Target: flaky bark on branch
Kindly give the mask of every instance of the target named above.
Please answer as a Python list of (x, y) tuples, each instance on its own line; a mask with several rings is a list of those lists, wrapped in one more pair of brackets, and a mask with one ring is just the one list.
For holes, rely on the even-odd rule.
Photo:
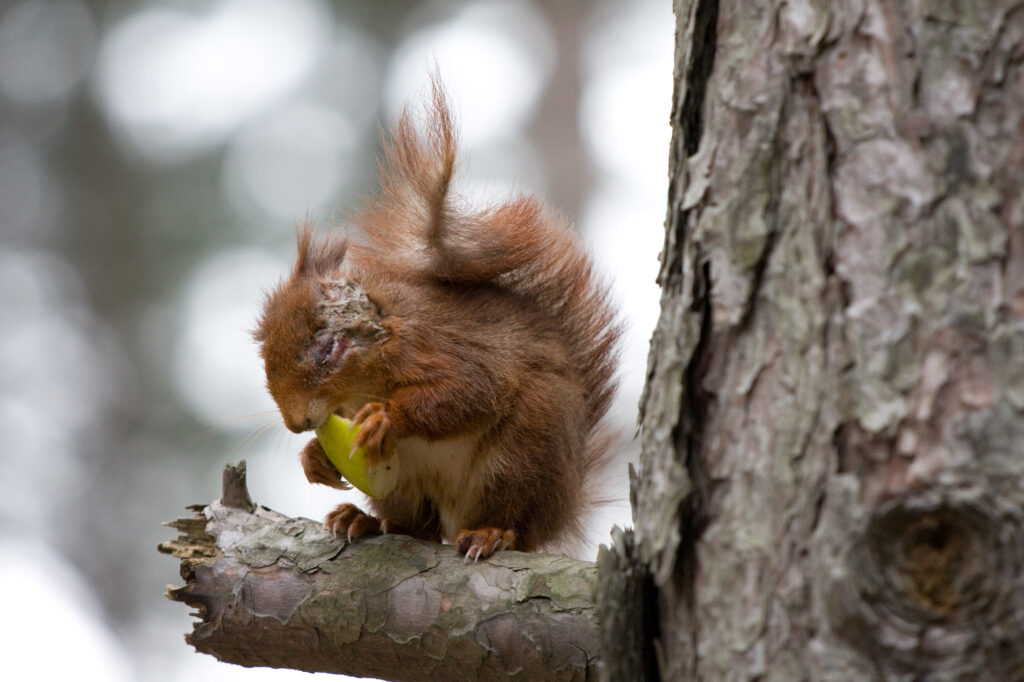
[(253, 504), (245, 490), (244, 465), (225, 469), (223, 500), (192, 508), (197, 515), (167, 523), (182, 532), (178, 539), (160, 544), (160, 550), (180, 558), (184, 586), (168, 588), (168, 598), (194, 606), (200, 620), (186, 639), (198, 651), (238, 665), (278, 667), (405, 680), (470, 679), (595, 679), (597, 667), (598, 635), (592, 593), (597, 571), (593, 564), (558, 556), (501, 552), (480, 564), (466, 563), (452, 547), (396, 535), (373, 536), (350, 543), (324, 530), (318, 522), (285, 516)]

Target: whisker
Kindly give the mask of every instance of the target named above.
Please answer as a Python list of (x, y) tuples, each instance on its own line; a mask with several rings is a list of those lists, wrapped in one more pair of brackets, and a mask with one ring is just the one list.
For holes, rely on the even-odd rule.
[(274, 448), (274, 452), (281, 454), (285, 452), (285, 447), (286, 432), (279, 432), (275, 441)]
[(187, 439), (183, 439), (187, 447), (196, 447), (202, 444), (206, 444), (217, 439), (221, 435), (222, 429), (206, 423), (202, 423), (202, 427), (193, 433), (191, 433)]
[(266, 422), (251, 429), (236, 445), (232, 450), (233, 455), (242, 454), (253, 446), (259, 439), (268, 430), (282, 421), (279, 415)]
[(211, 425), (212, 427), (228, 428), (244, 421), (260, 417), (264, 417), (272, 415), (279, 415), (278, 409), (267, 409), (269, 410), (260, 411), (232, 417), (225, 417), (212, 420)]
[(263, 417), (271, 415), (278, 415), (278, 410), (267, 410), (228, 418), (206, 419), (201, 421), (203, 427), (194, 436), (194, 440), (193, 445), (200, 442), (211, 440), (220, 435), (224, 430), (232, 430), (241, 422), (259, 417)]

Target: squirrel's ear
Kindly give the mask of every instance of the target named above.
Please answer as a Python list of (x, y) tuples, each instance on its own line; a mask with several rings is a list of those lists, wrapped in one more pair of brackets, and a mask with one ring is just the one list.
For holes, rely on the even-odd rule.
[(348, 248), (348, 239), (328, 236), (318, 240), (314, 239), (311, 223), (307, 220), (296, 227), (297, 258), (292, 277), (323, 277), (340, 268)]

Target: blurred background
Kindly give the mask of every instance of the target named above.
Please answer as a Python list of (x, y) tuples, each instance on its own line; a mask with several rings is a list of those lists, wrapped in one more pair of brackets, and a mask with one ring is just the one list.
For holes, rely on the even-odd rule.
[(613, 523), (629, 524), (625, 463), (636, 460), (635, 418), (659, 296), (655, 280), (665, 209), (674, 23), (669, 0), (430, 1), (223, 0), (103, 1), (0, 1), (0, 581), (7, 595), (0, 633), (5, 652), (0, 667), (5, 679), (199, 680), (307, 678), (299, 672), (240, 669), (194, 653), (181, 636), (193, 626), (186, 607), (163, 599), (164, 585), (179, 583), (177, 560), (156, 553), (155, 544), (176, 535), (160, 523), (184, 515), (184, 506), (218, 498), (222, 465), (246, 458), (253, 500), (286, 514), (322, 518), (340, 494), (306, 484), (296, 456), (305, 439), (284, 429), (268, 396), (250, 331), (263, 293), (288, 271), (293, 254), (293, 224), (308, 215), (322, 229), (344, 222), (345, 211), (374, 189), (380, 124), (428, 92), (428, 73), (437, 62), (462, 125), (459, 191), (482, 198), (534, 192), (574, 218), (620, 301), (628, 327), (614, 417), (625, 434), (613, 473), (613, 492), (622, 498), (593, 518), (589, 559)]

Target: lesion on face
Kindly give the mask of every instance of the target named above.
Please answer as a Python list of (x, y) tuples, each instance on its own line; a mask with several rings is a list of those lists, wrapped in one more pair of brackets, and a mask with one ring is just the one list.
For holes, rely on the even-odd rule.
[(374, 301), (360, 284), (343, 278), (321, 281), (316, 310), (317, 322), (323, 325), (326, 330), (344, 332), (352, 342), (361, 345), (368, 345), (380, 339), (384, 332), (382, 321), (383, 315), (379, 305)]
[(333, 330), (323, 323), (314, 333), (311, 339), (307, 342), (303, 360), (303, 363), (316, 373), (328, 372), (338, 365), (340, 360), (351, 345), (350, 336), (343, 330)]
[(356, 395), (377, 395), (369, 386), (377, 388), (378, 378), (365, 361), (367, 354), (387, 337), (380, 308), (357, 283), (339, 277), (315, 281), (292, 282), (277, 291), (269, 300), (256, 337), (260, 341), (269, 390), (290, 430), (305, 430), (313, 422), (321, 422), (334, 412), (349, 404)]

